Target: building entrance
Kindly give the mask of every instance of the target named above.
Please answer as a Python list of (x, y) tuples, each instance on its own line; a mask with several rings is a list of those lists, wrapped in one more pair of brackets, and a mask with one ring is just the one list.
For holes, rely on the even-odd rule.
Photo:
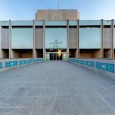
[(58, 55), (58, 53), (50, 53), (50, 60), (62, 60), (62, 54)]
[(50, 60), (66, 60), (67, 59), (66, 50), (46, 50), (46, 55), (45, 56), (47, 61)]

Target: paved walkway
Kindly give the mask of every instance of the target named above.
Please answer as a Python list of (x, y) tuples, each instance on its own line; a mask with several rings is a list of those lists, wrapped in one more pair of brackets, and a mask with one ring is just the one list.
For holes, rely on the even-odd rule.
[(115, 115), (115, 81), (107, 77), (78, 66), (74, 64), (68, 62), (58, 61), (49, 61), (51, 62), (46, 62), (29, 66), (24, 67), (17, 69), (8, 71), (4, 73), (0, 73), (0, 115)]

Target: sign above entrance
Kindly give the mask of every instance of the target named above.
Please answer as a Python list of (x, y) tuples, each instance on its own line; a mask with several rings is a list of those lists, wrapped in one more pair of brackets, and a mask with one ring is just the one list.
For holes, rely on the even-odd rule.
[[(59, 48), (60, 45), (61, 46), (63, 42), (61, 41), (55, 40), (55, 41), (50, 43), (52, 49), (53, 48), (56, 49), (54, 48)], [(62, 47), (60, 47), (60, 48), (61, 48)]]
[(65, 28), (46, 28), (45, 31), (45, 48), (48, 49), (66, 49), (67, 47), (67, 29)]

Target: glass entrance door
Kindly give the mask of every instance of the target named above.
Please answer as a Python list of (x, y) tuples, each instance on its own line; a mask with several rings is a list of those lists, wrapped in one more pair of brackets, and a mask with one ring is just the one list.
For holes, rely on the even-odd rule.
[(61, 49), (50, 50), (52, 49), (48, 50), (47, 48), (46, 52), (46, 56), (45, 54), (46, 60), (46, 61), (51, 60), (65, 60), (66, 62), (67, 58), (67, 56), (66, 52), (67, 54), (66, 50), (59, 50)]
[(62, 53), (59, 57), (58, 53), (50, 53), (50, 60), (62, 60)]
[(50, 53), (50, 60), (54, 60), (54, 53)]

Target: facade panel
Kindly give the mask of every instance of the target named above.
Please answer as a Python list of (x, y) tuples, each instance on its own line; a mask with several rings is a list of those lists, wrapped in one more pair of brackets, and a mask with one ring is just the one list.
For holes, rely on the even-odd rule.
[(104, 28), (104, 43), (103, 47), (106, 49), (108, 49), (112, 48), (112, 32), (111, 28)]
[(33, 29), (31, 28), (12, 28), (12, 49), (32, 49), (33, 47)]
[(96, 26), (100, 26), (101, 25), (101, 21), (99, 20), (80, 20), (79, 23), (80, 26), (85, 26), (89, 25), (92, 26), (92, 25)]
[(92, 28), (86, 27), (88, 28), (80, 28), (79, 33), (80, 31), (79, 35), (80, 37), (79, 36), (80, 45), (80, 49), (100, 49), (101, 47), (101, 29), (99, 28)]
[(1, 21), (1, 26), (9, 26), (9, 21)]
[(12, 26), (33, 26), (33, 21), (12, 21)]
[(1, 48), (4, 49), (9, 49), (9, 28), (8, 27), (4, 27), (4, 29), (2, 26), (1, 33)]
[(45, 26), (67, 26), (67, 21), (45, 21)]
[(112, 23), (112, 21), (110, 20), (103, 20), (103, 25), (111, 25)]
[[(115, 27), (114, 27), (114, 43), (113, 44), (114, 44), (114, 48), (115, 48)], [(114, 50), (115, 50), (115, 49)]]
[(35, 45), (36, 49), (43, 49), (43, 28), (36, 28), (35, 31)]
[(59, 49), (57, 48), (62, 49), (66, 49), (67, 47), (67, 28), (46, 28), (45, 31), (45, 48), (48, 49)]
[(35, 21), (35, 26), (43, 26), (43, 21)]
[(69, 28), (69, 48), (72, 49), (77, 49), (77, 28)]
[(69, 26), (77, 26), (77, 21), (73, 20), (69, 20)]

